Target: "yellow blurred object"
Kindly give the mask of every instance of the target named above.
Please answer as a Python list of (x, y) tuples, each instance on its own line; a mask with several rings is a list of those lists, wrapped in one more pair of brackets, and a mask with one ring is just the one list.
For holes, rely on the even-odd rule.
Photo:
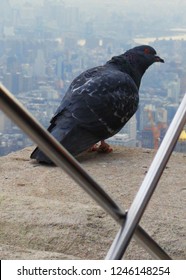
[(186, 131), (184, 130), (183, 130), (180, 135), (179, 137), (179, 141), (186, 141)]

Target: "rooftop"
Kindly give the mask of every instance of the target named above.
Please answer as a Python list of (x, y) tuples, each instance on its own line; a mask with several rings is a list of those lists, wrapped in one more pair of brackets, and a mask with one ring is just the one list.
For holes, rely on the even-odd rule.
[[(1, 259), (103, 259), (106, 255), (119, 228), (115, 221), (110, 217), (60, 168), (43, 166), (28, 158), (34, 147), (30, 147), (0, 158), (0, 248)], [(173, 153), (155, 192), (145, 212), (140, 224), (165, 250), (173, 259), (186, 259), (186, 217), (185, 213), (186, 191), (185, 179), (186, 169), (186, 154)], [(155, 152), (147, 149), (116, 147), (112, 154), (100, 154), (94, 153), (84, 155), (79, 159), (83, 166), (124, 209), (129, 208), (137, 191), (140, 186), (154, 156)], [(125, 259), (151, 259), (150, 255), (140, 246), (133, 239), (125, 255)]]

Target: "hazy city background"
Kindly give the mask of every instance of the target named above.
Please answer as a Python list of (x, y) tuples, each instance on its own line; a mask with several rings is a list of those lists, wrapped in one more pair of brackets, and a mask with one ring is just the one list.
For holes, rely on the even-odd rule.
[[(158, 0), (154, 1), (144, 0), (85, 0), (1, 0), (0, 35), (0, 80), (28, 109), (46, 128), (50, 119), (73, 78), (86, 69), (94, 66), (103, 64), (113, 56), (117, 55), (138, 44), (149, 44), (153, 46), (161, 57), (165, 59), (166, 64), (154, 64), (144, 76), (140, 92), (140, 103), (138, 112), (120, 133), (110, 141), (121, 145), (132, 146), (140, 146), (150, 148), (157, 148), (160, 144), (186, 90), (186, 1)], [(32, 144), (30, 140), (0, 111), (0, 155), (4, 155), (10, 152)], [(183, 131), (176, 148), (179, 151), (186, 152), (186, 133)]]

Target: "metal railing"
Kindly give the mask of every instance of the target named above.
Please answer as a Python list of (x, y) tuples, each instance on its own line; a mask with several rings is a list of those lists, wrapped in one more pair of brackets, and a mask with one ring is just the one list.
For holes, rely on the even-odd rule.
[(155, 189), (168, 160), (172, 152), (183, 127), (186, 121), (186, 94), (184, 97), (160, 147), (138, 192), (128, 212), (125, 212), (104, 190), (82, 167), (79, 162), (45, 129), (33, 117), (7, 89), (2, 85), (0, 85), (0, 109), (16, 124), (36, 143), (39, 147), (54, 163), (65, 171), (116, 221), (122, 226), (116, 237), (105, 259), (121, 259), (123, 256), (133, 236), (155, 259), (171, 259), (167, 253), (140, 227), (139, 222), (152, 195)]

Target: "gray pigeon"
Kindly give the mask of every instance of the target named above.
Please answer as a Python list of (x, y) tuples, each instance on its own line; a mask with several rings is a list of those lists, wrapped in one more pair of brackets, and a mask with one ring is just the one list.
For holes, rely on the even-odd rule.
[[(147, 45), (141, 45), (133, 48), (118, 56), (112, 57), (105, 65), (92, 68), (87, 70), (74, 79), (68, 89), (59, 107), (51, 120), (48, 130), (73, 156), (77, 156), (84, 151), (89, 149), (98, 142), (101, 141), (100, 150), (111, 151), (108, 144), (104, 143), (104, 140), (118, 133), (121, 129), (135, 113), (138, 107), (139, 97), (138, 93), (140, 85), (141, 79), (147, 68), (155, 62), (163, 62), (165, 61), (156, 55), (156, 51), (151, 47)], [(37, 147), (31, 154), (31, 158), (43, 163), (52, 163), (50, 159)]]

